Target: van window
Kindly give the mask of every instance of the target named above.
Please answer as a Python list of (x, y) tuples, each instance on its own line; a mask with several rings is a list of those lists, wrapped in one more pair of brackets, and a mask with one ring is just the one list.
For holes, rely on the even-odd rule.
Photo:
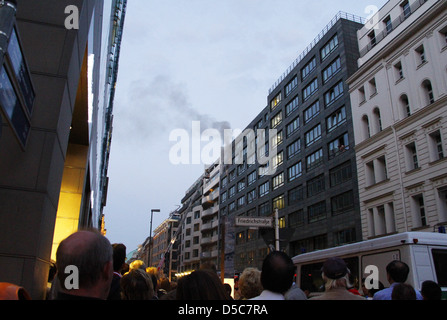
[(447, 287), (447, 273), (444, 271), (447, 270), (447, 250), (436, 249), (432, 249), (432, 253), (437, 279), (438, 284), (442, 287)]
[[(323, 262), (319, 262), (321, 263), (317, 263), (302, 265), (301, 268), (300, 289), (304, 290), (308, 290), (311, 292), (324, 292), (324, 284), (323, 280), (321, 276), (323, 264)], [(351, 273), (350, 280), (351, 284), (356, 288), (359, 289), (359, 261), (358, 257), (353, 257), (351, 258), (344, 258), (344, 262), (345, 261)]]

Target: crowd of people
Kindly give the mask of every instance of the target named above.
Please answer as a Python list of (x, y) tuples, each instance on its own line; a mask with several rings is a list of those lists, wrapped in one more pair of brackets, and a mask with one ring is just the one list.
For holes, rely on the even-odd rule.
[[(263, 261), (262, 269), (246, 268), (241, 274), (233, 292), (231, 286), (222, 283), (217, 273), (214, 265), (204, 265), (198, 270), (173, 282), (160, 275), (156, 268), (147, 268), (141, 260), (136, 260), (129, 265), (125, 264), (126, 248), (123, 244), (112, 244), (100, 233), (92, 231), (78, 231), (61, 242), (57, 250), (55, 267), (50, 274), (55, 275), (47, 294), (48, 300), (229, 300), (233, 299), (244, 300), (395, 300), (441, 300), (442, 291), (438, 284), (432, 281), (424, 281), (420, 293), (406, 282), (410, 269), (403, 261), (391, 261), (386, 268), (389, 285), (386, 289), (381, 282), (378, 290), (368, 290), (363, 278), (361, 293), (350, 284), (350, 272), (344, 260), (339, 258), (331, 258), (326, 260), (321, 270), (324, 283), (324, 291), (316, 293), (300, 289), (294, 281), (295, 267), (290, 257), (285, 253), (278, 251), (271, 252)], [(71, 266), (77, 266), (79, 278), (74, 284), (69, 272), (64, 272)], [(0, 286), (0, 300), (2, 295)]]

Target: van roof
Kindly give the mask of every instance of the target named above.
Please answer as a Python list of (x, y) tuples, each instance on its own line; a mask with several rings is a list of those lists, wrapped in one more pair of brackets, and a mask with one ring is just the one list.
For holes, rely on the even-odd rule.
[(443, 234), (430, 232), (406, 232), (359, 242), (337, 247), (316, 251), (295, 256), (292, 260), (295, 264), (309, 261), (324, 260), (330, 257), (347, 255), (352, 254), (397, 246), (405, 244), (411, 244), (440, 245), (447, 246), (447, 234)]

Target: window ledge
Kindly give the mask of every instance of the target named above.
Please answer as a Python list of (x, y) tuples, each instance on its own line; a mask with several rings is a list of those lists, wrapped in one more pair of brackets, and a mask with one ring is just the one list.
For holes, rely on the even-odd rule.
[(444, 158), (441, 158), (437, 160), (430, 162), (429, 163), (430, 166), (435, 165), (441, 162), (443, 162), (447, 160), (447, 157), (442, 157)]
[(396, 85), (405, 80), (405, 77), (402, 77), (398, 79), (395, 83), (395, 85)]
[(388, 178), (386, 179), (385, 179), (379, 182), (373, 184), (366, 187), (365, 186), (365, 190), (368, 190), (380, 185), (384, 184), (390, 181), (390, 179)]
[(405, 172), (405, 174), (411, 174), (417, 172), (421, 170), (421, 167), (416, 167), (418, 168), (415, 168)]
[(429, 225), (425, 225), (427, 226), (421, 226), (412, 228), (411, 231), (420, 231), (425, 229), (429, 229), (432, 227)]
[(427, 64), (428, 64), (428, 60), (425, 61), (421, 63), (417, 66), (416, 70), (418, 70)]

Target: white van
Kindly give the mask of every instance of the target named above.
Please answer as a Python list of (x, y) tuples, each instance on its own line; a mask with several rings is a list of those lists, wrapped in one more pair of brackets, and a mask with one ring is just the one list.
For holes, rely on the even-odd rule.
[(321, 277), (321, 270), (323, 263), (327, 258), (334, 257), (343, 258), (352, 274), (352, 281), (359, 290), (361, 289), (360, 281), (363, 277), (368, 276), (369, 272), (365, 274), (365, 268), (370, 265), (377, 266), (379, 273), (379, 279), (385, 287), (389, 286), (386, 275), (386, 265), (393, 260), (400, 260), (409, 265), (410, 273), (406, 283), (411, 284), (416, 290), (420, 290), (422, 282), (429, 280), (437, 282), (443, 290), (443, 299), (447, 298), (447, 234), (424, 232), (406, 232), (337, 247), (303, 254), (294, 257), (293, 261), (297, 268), (296, 283), (304, 290), (308, 290), (312, 293), (320, 291), (323, 285), (323, 281)]

